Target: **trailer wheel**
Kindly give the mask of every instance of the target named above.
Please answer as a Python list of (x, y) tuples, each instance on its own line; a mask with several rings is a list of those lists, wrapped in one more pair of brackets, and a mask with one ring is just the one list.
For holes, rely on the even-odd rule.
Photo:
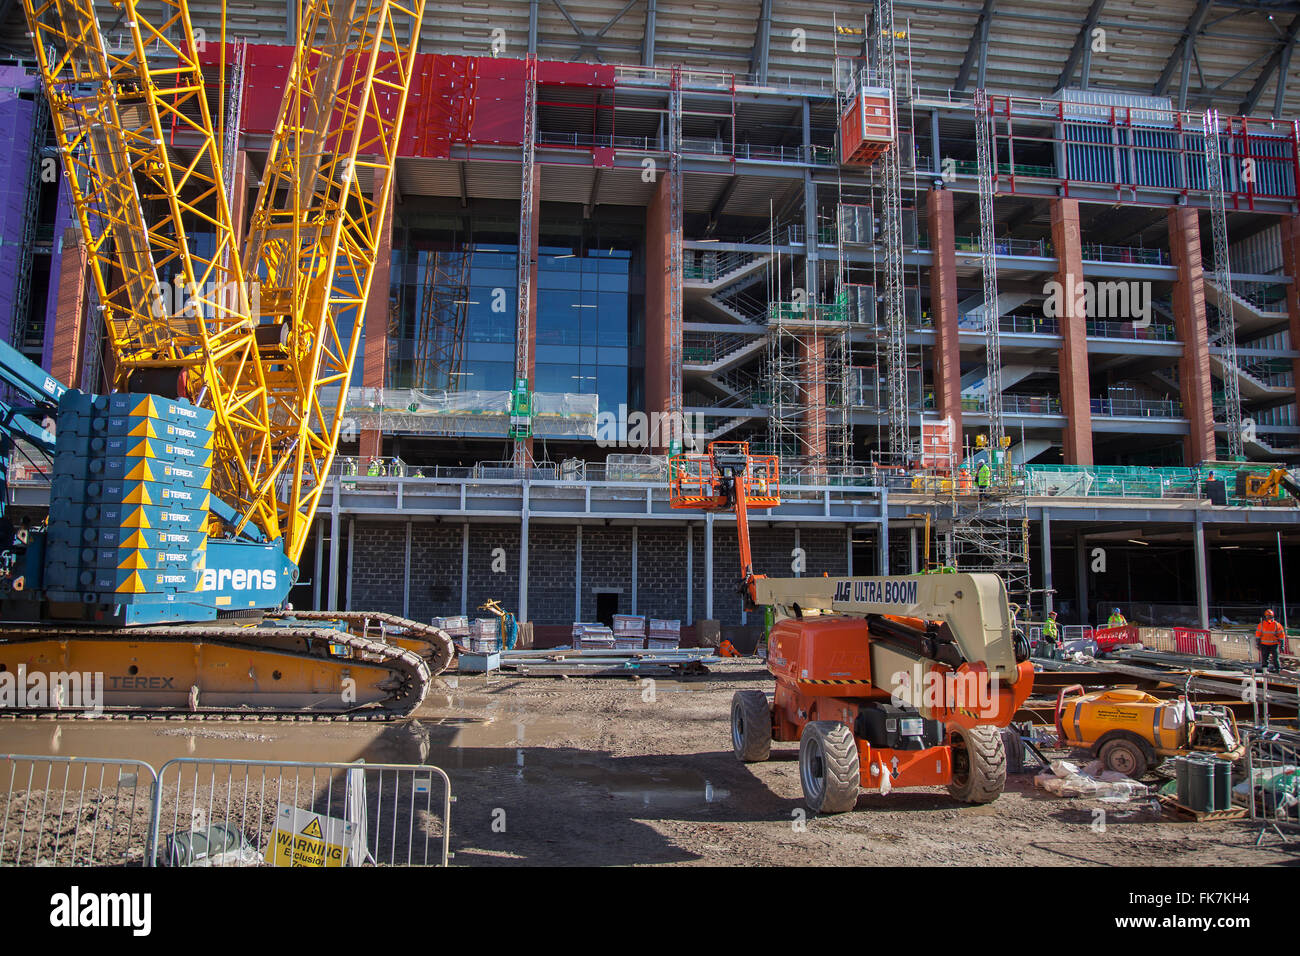
[(998, 798), (1005, 788), (1007, 766), (1005, 750), (999, 728), (990, 725), (971, 728), (954, 727), (952, 733), (952, 781), (948, 786), (949, 794), (962, 802), (978, 804), (990, 803)]
[(1148, 755), (1145, 741), (1125, 733), (1118, 733), (1103, 740), (1097, 749), (1097, 755), (1101, 761), (1104, 769), (1121, 773), (1135, 780), (1139, 780), (1145, 776), (1154, 760), (1154, 753)]
[(816, 813), (838, 813), (851, 810), (855, 806), (860, 788), (860, 768), (857, 742), (847, 725), (832, 721), (811, 721), (804, 726), (800, 740), (800, 775), (806, 805)]
[(734, 693), (731, 708), (731, 733), (734, 752), (738, 760), (748, 763), (765, 761), (770, 758), (772, 738), (771, 710), (765, 693), (757, 690), (745, 690)]

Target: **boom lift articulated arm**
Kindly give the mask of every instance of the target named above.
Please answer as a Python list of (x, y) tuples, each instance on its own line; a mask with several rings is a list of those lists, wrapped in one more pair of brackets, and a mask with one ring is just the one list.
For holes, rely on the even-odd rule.
[(735, 511), (741, 569), (741, 578), (738, 590), (743, 597), (745, 610), (754, 610), (758, 603), (756, 588), (763, 575), (754, 574), (748, 522), (749, 508), (770, 508), (779, 504), (777, 460), (775, 456), (750, 456), (747, 442), (714, 442), (709, 444), (706, 454), (680, 454), (670, 460), (670, 503), (673, 508), (718, 511)]

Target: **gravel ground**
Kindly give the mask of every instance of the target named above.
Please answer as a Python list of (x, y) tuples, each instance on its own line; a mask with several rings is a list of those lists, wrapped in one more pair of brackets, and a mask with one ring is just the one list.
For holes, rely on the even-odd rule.
[[(449, 773), (455, 798), (450, 843), (456, 865), (707, 865), (964, 864), (1222, 866), (1300, 862), (1300, 840), (1284, 846), (1274, 834), (1255, 847), (1258, 823), (1199, 824), (1167, 821), (1149, 801), (1118, 805), (1087, 798), (1057, 798), (1033, 787), (1031, 775), (1009, 777), (1007, 791), (989, 806), (958, 805), (939, 787), (861, 795), (854, 812), (820, 818), (805, 815), (795, 745), (778, 745), (768, 763), (741, 765), (730, 752), (729, 707), (734, 690), (771, 688), (771, 677), (754, 662), (716, 664), (709, 678), (645, 685), (631, 680), (443, 676), (414, 718), (394, 723), (65, 722), (15, 721), (0, 725), (0, 752), (142, 759), (157, 768), (173, 757), (435, 764)], [(62, 859), (91, 860), (78, 828), (97, 818), (120, 834), (118, 846), (95, 846), (95, 862), (139, 860), (138, 833), (147, 815), (145, 794), (90, 792), (86, 803), (57, 803), (23, 772), (0, 783), (1, 856), (11, 863), (16, 849), (18, 808), (44, 806), (62, 835)], [(270, 793), (242, 811), (247, 833), (267, 832), (276, 801)], [(165, 791), (164, 822), (185, 828), (193, 800), (191, 783), (179, 802)], [(24, 863), (48, 854), (50, 839), (28, 835)], [(416, 832), (438, 836), (440, 824), (417, 812)], [(313, 809), (329, 812), (319, 796)]]

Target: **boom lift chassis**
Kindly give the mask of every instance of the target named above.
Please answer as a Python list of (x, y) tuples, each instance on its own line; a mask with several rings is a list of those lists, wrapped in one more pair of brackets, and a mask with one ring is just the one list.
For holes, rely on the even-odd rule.
[(897, 788), (941, 785), (962, 802), (985, 803), (995, 800), (1005, 787), (1006, 757), (999, 729), (1007, 726), (1032, 689), (1032, 666), (1019, 652), (1003, 581), (994, 574), (934, 574), (876, 577), (771, 579), (753, 572), (747, 521), (749, 508), (770, 508), (779, 503), (776, 458), (749, 455), (747, 443), (714, 442), (705, 453), (674, 456), (670, 464), (670, 499), (672, 507), (735, 512), (742, 574), (740, 588), (747, 609), (771, 606), (775, 622), (768, 636), (768, 666), (776, 680), (774, 695), (751, 689), (735, 693), (731, 710), (732, 745), (737, 758), (747, 763), (768, 760), (773, 742), (799, 742), (801, 782), (807, 806), (815, 812), (832, 813), (853, 809), (861, 789), (885, 793)]

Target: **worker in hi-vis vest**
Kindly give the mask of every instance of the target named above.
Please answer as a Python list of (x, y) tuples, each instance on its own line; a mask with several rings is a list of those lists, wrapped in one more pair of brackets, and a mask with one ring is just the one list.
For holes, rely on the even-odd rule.
[(1273, 611), (1269, 609), (1264, 612), (1262, 619), (1256, 628), (1256, 637), (1260, 647), (1261, 665), (1264, 669), (1280, 672), (1280, 657), (1281, 647), (1286, 636), (1285, 629), (1275, 620)]
[(1108, 619), (1107, 627), (1114, 628), (1127, 626), (1128, 622), (1118, 607), (1114, 607)]
[(1042, 630), (1042, 636), (1045, 641), (1048, 641), (1055, 645), (1059, 645), (1060, 641), (1060, 634), (1057, 619), (1057, 612), (1051, 611), (1043, 625)]
[(982, 496), (987, 492), (991, 481), (991, 469), (987, 461), (981, 461), (976, 470), (976, 479), (977, 493)]

